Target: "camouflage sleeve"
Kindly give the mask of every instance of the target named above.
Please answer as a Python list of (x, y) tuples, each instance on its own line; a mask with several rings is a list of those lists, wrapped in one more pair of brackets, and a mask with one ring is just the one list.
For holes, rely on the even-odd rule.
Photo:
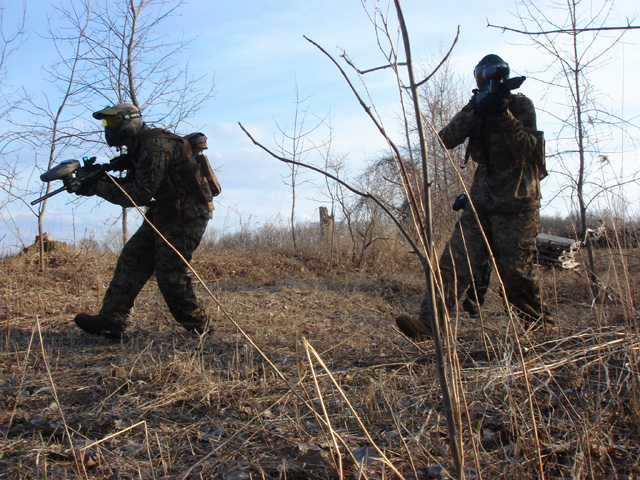
[(506, 112), (493, 118), (497, 128), (491, 130), (499, 132), (499, 134), (490, 136), (493, 144), (491, 148), (496, 151), (510, 152), (514, 160), (520, 160), (528, 158), (534, 150), (536, 145), (536, 138), (533, 132), (526, 131), (521, 121), (516, 118), (510, 111)]
[(473, 98), (461, 111), (456, 114), (453, 118), (439, 133), (439, 135), (447, 149), (452, 149), (464, 142), (466, 138), (470, 135), (480, 118), (473, 113)]
[[(132, 182), (121, 185), (123, 190), (134, 201), (137, 206), (144, 206), (148, 205), (158, 190), (166, 176), (169, 164), (177, 144), (177, 142), (164, 138), (156, 138), (149, 141), (134, 162), (136, 168), (134, 177)], [(114, 204), (126, 207), (132, 207), (131, 202), (121, 190), (110, 181), (106, 182), (102, 181), (97, 184), (96, 194), (102, 198)]]

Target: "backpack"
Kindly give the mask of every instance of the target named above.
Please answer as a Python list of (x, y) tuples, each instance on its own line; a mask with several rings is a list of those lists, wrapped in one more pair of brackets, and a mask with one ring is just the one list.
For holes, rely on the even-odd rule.
[(141, 138), (141, 143), (145, 144), (150, 140), (158, 137), (171, 138), (183, 141), (183, 149), (184, 155), (179, 162), (178, 171), (187, 181), (194, 190), (202, 202), (211, 202), (214, 197), (218, 196), (221, 192), (221, 186), (215, 174), (212, 169), (207, 157), (203, 152), (207, 148), (207, 138), (202, 132), (195, 132), (183, 137), (159, 128), (152, 128), (146, 132)]
[(536, 146), (534, 151), (530, 157), (538, 168), (539, 174), (539, 179), (542, 180), (548, 176), (548, 172), (546, 168), (545, 145), (544, 132), (536, 130), (537, 131), (532, 132), (537, 139)]
[(207, 147), (207, 138), (202, 132), (195, 132), (184, 137), (189, 143), (191, 148), (191, 152), (190, 156), (194, 157), (197, 167), (195, 171), (196, 188), (200, 197), (209, 201), (214, 197), (218, 196), (221, 192), (221, 186), (215, 174), (212, 169), (207, 157), (203, 152)]
[(536, 139), (536, 147), (529, 157), (530, 161), (538, 167), (540, 181), (549, 175), (546, 169), (545, 144), (544, 132), (537, 129), (537, 122), (536, 113), (532, 102), (522, 94), (517, 94), (512, 96), (512, 100), (509, 104), (509, 108), (512, 113), (522, 124), (525, 131), (534, 135)]

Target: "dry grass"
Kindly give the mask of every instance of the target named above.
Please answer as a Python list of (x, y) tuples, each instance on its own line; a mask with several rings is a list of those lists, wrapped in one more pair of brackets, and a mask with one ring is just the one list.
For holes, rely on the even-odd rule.
[[(323, 256), (313, 249), (293, 255), (276, 248), (206, 247), (198, 251), (193, 264), (224, 308), (269, 360), (264, 359), (219, 311), (215, 336), (202, 342), (181, 331), (172, 320), (153, 282), (146, 286), (136, 304), (126, 341), (119, 343), (85, 335), (71, 324), (75, 312), (97, 311), (116, 259), (115, 255), (73, 249), (53, 251), (42, 274), (30, 256), (5, 259), (0, 266), (0, 323), (2, 330), (0, 393), (0, 478), (219, 478), (229, 480), (256, 478), (386, 478), (447, 478), (452, 466), (431, 344), (412, 344), (397, 332), (393, 319), (400, 312), (416, 310), (422, 294), (423, 274), (408, 255), (386, 256), (357, 271), (339, 263), (329, 269)], [(464, 395), (463, 438), (468, 478), (503, 479), (540, 479), (537, 451), (541, 453), (545, 478), (628, 479), (640, 476), (639, 320), (632, 299), (640, 274), (640, 251), (598, 252), (609, 295), (601, 302), (593, 303), (585, 280), (574, 272), (543, 270), (545, 288), (559, 322), (556, 330), (523, 334), (519, 350), (494, 287), (489, 297), (484, 322), (459, 315), (457, 352)], [(210, 312), (217, 313), (216, 302), (199, 291)], [(525, 377), (529, 380), (535, 419), (530, 412)], [(540, 445), (533, 440), (534, 421)]]

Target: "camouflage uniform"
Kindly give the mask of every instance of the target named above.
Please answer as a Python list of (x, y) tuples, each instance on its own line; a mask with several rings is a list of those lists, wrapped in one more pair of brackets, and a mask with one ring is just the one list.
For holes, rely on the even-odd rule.
[[(121, 183), (123, 189), (137, 205), (147, 207), (146, 217), (188, 262), (204, 235), (208, 220), (212, 217), (213, 205), (198, 198), (183, 167), (184, 151), (189, 146), (180, 137), (144, 127), (130, 150), (133, 161), (133, 167), (129, 174)], [(124, 247), (118, 261), (112, 280), (104, 298), (100, 314), (124, 326), (135, 299), (144, 285), (154, 273), (161, 293), (176, 321), (189, 330), (206, 326), (207, 316), (197, 301), (187, 267), (175, 252), (156, 234), (146, 220)], [(96, 185), (95, 194), (115, 204), (130, 208), (132, 202), (110, 181), (101, 181)]]
[[(445, 304), (450, 311), (455, 307), (458, 300), (472, 284), (473, 273), (485, 267), (490, 255), (481, 231), (486, 235), (506, 290), (508, 301), (520, 310), (521, 316), (527, 323), (551, 320), (541, 298), (538, 275), (533, 263), (536, 236), (539, 230), (540, 174), (532, 156), (537, 146), (535, 110), (531, 101), (523, 95), (510, 95), (509, 109), (501, 114), (481, 117), (473, 113), (473, 101), (463, 108), (439, 134), (445, 146), (450, 149), (459, 145), (469, 138), (467, 153), (478, 165), (470, 191), (470, 197), (480, 220), (479, 225), (471, 208), (466, 208), (444, 250), (439, 263), (444, 287)], [(421, 320), (428, 322), (429, 301), (425, 298), (421, 310)]]

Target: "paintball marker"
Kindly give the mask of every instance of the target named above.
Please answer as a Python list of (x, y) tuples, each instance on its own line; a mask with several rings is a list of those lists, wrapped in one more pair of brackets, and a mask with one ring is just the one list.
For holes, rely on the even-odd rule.
[(473, 104), (474, 112), (482, 117), (487, 115), (498, 114), (508, 109), (508, 100), (511, 90), (519, 88), (526, 79), (524, 76), (511, 78), (508, 78), (510, 70), (507, 64), (503, 62), (497, 65), (489, 65), (479, 70), (477, 66), (474, 72), (479, 89), (474, 90)]
[(96, 164), (96, 157), (87, 158), (83, 156), (83, 165), (77, 160), (73, 159), (64, 161), (44, 173), (40, 177), (41, 180), (48, 183), (57, 180), (62, 180), (63, 186), (47, 194), (32, 201), (30, 205), (34, 205), (65, 190), (71, 193), (76, 193), (85, 188), (96, 184), (103, 176), (106, 172), (113, 171), (123, 171), (131, 168), (131, 163), (127, 153), (114, 158), (109, 163), (103, 164)]
[(500, 65), (494, 65), (488, 66), (479, 72), (477, 78), (480, 83), (488, 83), (488, 88), (481, 93), (507, 93), (515, 89), (519, 88), (526, 79), (525, 76), (511, 78), (507, 78), (510, 72), (509, 67), (505, 64)]

